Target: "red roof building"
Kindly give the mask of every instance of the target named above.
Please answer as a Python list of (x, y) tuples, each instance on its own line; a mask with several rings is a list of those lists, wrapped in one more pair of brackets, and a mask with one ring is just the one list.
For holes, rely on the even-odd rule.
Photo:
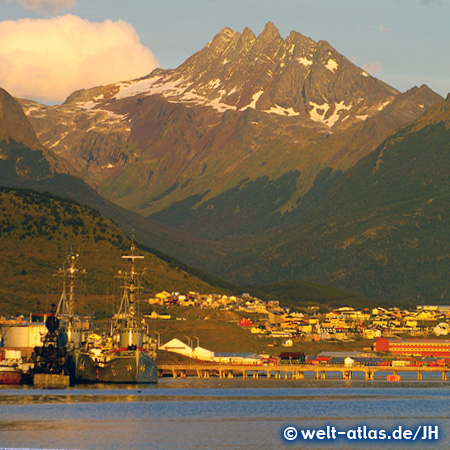
[(249, 327), (253, 326), (253, 322), (249, 319), (244, 317), (240, 320), (238, 325), (245, 327)]

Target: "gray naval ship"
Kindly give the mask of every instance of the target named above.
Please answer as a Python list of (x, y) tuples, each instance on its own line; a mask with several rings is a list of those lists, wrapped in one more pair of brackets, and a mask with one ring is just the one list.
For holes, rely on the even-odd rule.
[(84, 376), (87, 381), (95, 381), (96, 368), (88, 353), (84, 351), (82, 344), (92, 331), (88, 322), (83, 323), (74, 311), (74, 301), (75, 281), (78, 271), (76, 265), (80, 256), (76, 253), (72, 253), (67, 256), (67, 267), (60, 268), (56, 275), (63, 279), (63, 288), (57, 309), (52, 311), (45, 321), (47, 332), (43, 345), (34, 349), (33, 356), (33, 384), (45, 387), (52, 387), (73, 385), (80, 378), (79, 373), (80, 367), (84, 367)]
[(108, 346), (103, 348), (97, 358), (96, 376), (98, 382), (109, 383), (156, 383), (158, 379), (158, 369), (155, 360), (155, 351), (151, 349), (145, 322), (136, 310), (136, 294), (139, 288), (136, 284), (138, 273), (136, 269), (136, 261), (145, 258), (134, 253), (136, 249), (133, 241), (129, 255), (121, 256), (130, 263), (130, 271), (124, 275), (125, 282), (124, 291), (119, 309), (112, 319), (112, 331)]
[(89, 335), (93, 333), (91, 326), (85, 327), (76, 316), (75, 311), (75, 280), (79, 271), (76, 265), (79, 259), (79, 254), (75, 253), (70, 253), (67, 258), (68, 266), (59, 270), (57, 275), (63, 278), (63, 288), (56, 314), (60, 321), (61, 325), (61, 330), (60, 335), (65, 337), (65, 344), (70, 362), (70, 384), (82, 381), (86, 381), (91, 382), (96, 381), (96, 368), (95, 364), (86, 348), (85, 342), (89, 339)]

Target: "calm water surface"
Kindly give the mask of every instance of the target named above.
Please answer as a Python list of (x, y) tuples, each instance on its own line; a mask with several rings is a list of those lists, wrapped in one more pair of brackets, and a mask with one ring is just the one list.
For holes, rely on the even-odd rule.
[[(384, 381), (294, 380), (238, 379), (163, 379), (155, 386), (80, 385), (66, 390), (39, 390), (28, 387), (0, 387), (0, 447), (66, 449), (241, 449), (385, 449), (450, 449), (450, 382), (442, 382), (438, 379), (419, 382), (413, 380), (390, 384)], [(342, 439), (331, 441), (298, 441), (289, 444), (281, 438), (285, 427), (317, 429), (331, 424), (344, 431), (364, 425), (371, 428), (392, 430), (399, 426), (415, 430), (420, 425), (439, 425), (440, 440), (436, 441), (369, 441), (353, 443)]]

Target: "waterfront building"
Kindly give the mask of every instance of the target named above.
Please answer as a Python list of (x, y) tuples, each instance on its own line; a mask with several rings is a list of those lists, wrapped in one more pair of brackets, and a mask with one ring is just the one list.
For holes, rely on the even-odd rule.
[(450, 356), (450, 340), (436, 339), (387, 339), (380, 336), (374, 344), (374, 350), (377, 352), (388, 352), (392, 354), (402, 355), (425, 356), (446, 357)]
[(162, 350), (180, 354), (187, 357), (204, 361), (213, 361), (215, 356), (214, 352), (199, 346), (193, 348), (180, 340), (175, 338), (160, 347), (159, 349)]
[(160, 347), (160, 350), (168, 351), (176, 353), (192, 358), (193, 356), (193, 348), (180, 340), (175, 338)]

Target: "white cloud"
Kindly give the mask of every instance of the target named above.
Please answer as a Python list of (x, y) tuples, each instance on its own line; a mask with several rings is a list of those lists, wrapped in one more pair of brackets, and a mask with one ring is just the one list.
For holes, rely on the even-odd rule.
[(63, 16), (46, 19), (24, 19), (0, 22), (0, 86), (15, 96), (36, 99), (49, 102), (62, 101), (74, 90), (96, 86), (139, 77), (145, 75), (158, 66), (158, 62), (151, 51), (142, 45), (134, 28), (129, 24), (121, 20), (115, 22), (108, 20), (101, 23), (94, 23), (76, 16), (68, 14)]
[(40, 12), (47, 13), (55, 13), (59, 12), (73, 8), (75, 4), (75, 0), (13, 0), (15, 1), (25, 8)]
[(374, 62), (370, 62), (362, 66), (363, 69), (373, 75), (380, 73), (383, 70), (383, 66), (381, 62), (380, 61), (376, 61)]

